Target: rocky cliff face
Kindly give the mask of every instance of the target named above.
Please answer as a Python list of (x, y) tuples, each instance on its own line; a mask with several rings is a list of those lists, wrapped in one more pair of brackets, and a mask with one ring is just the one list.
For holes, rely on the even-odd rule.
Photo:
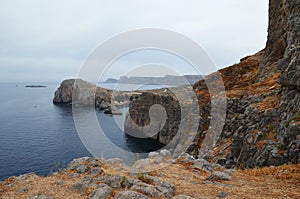
[[(228, 167), (240, 167), (244, 168), (249, 167), (276, 165), (287, 163), (300, 163), (300, 63), (299, 56), (300, 20), (299, 16), (300, 10), (300, 4), (298, 1), (270, 0), (268, 38), (267, 44), (265, 50), (251, 56), (241, 59), (240, 63), (219, 71), (222, 75), (226, 89), (227, 99), (227, 112), (226, 121), (221, 136), (218, 141), (213, 150), (205, 154), (205, 158), (219, 163)], [(199, 125), (198, 134), (188, 151), (196, 157), (200, 156), (199, 150), (209, 128), (210, 116), (210, 96), (204, 81), (202, 80), (194, 84), (195, 93), (199, 96), (199, 103), (201, 119)], [(143, 112), (132, 116), (137, 120), (143, 118), (143, 114), (147, 114), (147, 111), (140, 109)], [(139, 104), (144, 107), (148, 107), (149, 100), (140, 98)], [(166, 133), (172, 137), (175, 132), (171, 129), (167, 129)], [(136, 110), (138, 106), (136, 101), (131, 111)], [(177, 120), (171, 120), (166, 123), (167, 127), (170, 123)]]
[(110, 109), (111, 91), (103, 88), (97, 87), (93, 84), (79, 79), (75, 80), (76, 79), (71, 79), (67, 80), (64, 80), (61, 84), (60, 86), (54, 94), (53, 103), (58, 104), (70, 104), (75, 102), (79, 105), (94, 105), (98, 108), (102, 110), (106, 109)]
[[(150, 137), (154, 139), (163, 144), (168, 144), (174, 137), (178, 131), (180, 123), (181, 116), (180, 107), (178, 100), (174, 97), (170, 95), (163, 95), (147, 92), (145, 92), (133, 99), (132, 100), (130, 106), (129, 111), (126, 117), (125, 128), (125, 132), (132, 134), (147, 134), (143, 131), (143, 127), (150, 125), (150, 122), (156, 122), (154, 129), (156, 127), (157, 134), (150, 136), (144, 135)], [(167, 119), (165, 125), (162, 120), (152, 121), (155, 119), (150, 120), (149, 111), (150, 107), (155, 104), (159, 104), (165, 107)], [(137, 128), (136, 125), (142, 127), (141, 129)], [(128, 118), (131, 117), (132, 121)]]
[(240, 107), (243, 111), (239, 113), (229, 106), (228, 117), (234, 116), (229, 113), (234, 113), (235, 117), (225, 124), (224, 131), (219, 143), (221, 145), (226, 142), (230, 144), (230, 151), (222, 150), (222, 146), (212, 154), (216, 156), (224, 156), (224, 159), (218, 159), (229, 167), (235, 166), (246, 167), (277, 165), (289, 162), (296, 163), (300, 163), (300, 142), (299, 138), (300, 132), (299, 119), (300, 111), (299, 107), (300, 103), (299, 87), (300, 71), (299, 51), (300, 25), (300, 3), (297, 1), (286, 1), (270, 0), (269, 17), (268, 40), (257, 76), (262, 77), (256, 84), (262, 84), (256, 88), (261, 89), (263, 85), (269, 85), (269, 90), (265, 90), (263, 94), (259, 94), (259, 89), (252, 95), (244, 96), (238, 100), (232, 101), (229, 97), (229, 103), (236, 107)]

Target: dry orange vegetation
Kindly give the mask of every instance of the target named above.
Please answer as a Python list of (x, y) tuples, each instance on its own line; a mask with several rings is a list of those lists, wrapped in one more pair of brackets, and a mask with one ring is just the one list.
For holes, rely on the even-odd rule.
[[(267, 74), (265, 79), (261, 81), (257, 81), (257, 79), (261, 73), (259, 69), (260, 64), (263, 58), (264, 51), (261, 51), (256, 54), (242, 59), (240, 63), (222, 69), (218, 71), (222, 77), (224, 84), (226, 92), (226, 97), (234, 98), (252, 95), (257, 95), (266, 94), (271, 91), (279, 89), (280, 85), (278, 81), (280, 75), (281, 74), (275, 71), (274, 74)], [(195, 92), (200, 96), (199, 103), (203, 105), (207, 104), (210, 100), (210, 95), (204, 81), (202, 80), (194, 85)], [(261, 103), (254, 105), (263, 110), (274, 107), (278, 106), (279, 100), (279, 95), (273, 96), (273, 95), (265, 98)], [(213, 76), (217, 74), (215, 73), (207, 76), (206, 79), (214, 78)]]
[[(156, 176), (162, 180), (176, 185), (176, 194), (183, 194), (198, 198), (216, 198), (220, 192), (227, 192), (226, 198), (300, 198), (300, 165), (285, 165), (277, 167), (260, 168), (249, 170), (236, 170), (232, 177), (232, 181), (220, 181), (215, 184), (203, 184), (204, 180), (210, 174), (201, 170), (193, 169), (190, 164), (186, 164), (179, 161), (175, 164), (172, 164), (167, 167), (160, 170), (149, 173), (149, 175)], [(0, 185), (0, 188), (4, 190), (4, 193), (0, 194), (1, 199), (15, 198), (18, 199), (27, 198), (34, 195), (41, 194), (47, 195), (51, 197), (60, 199), (67, 198), (87, 198), (92, 189), (86, 189), (84, 194), (82, 194), (69, 188), (79, 181), (80, 177), (84, 177), (86, 174), (82, 174), (78, 177), (69, 177), (70, 171), (63, 171), (58, 174), (45, 177), (32, 176), (23, 181), (16, 181), (13, 177), (6, 180), (4, 184)], [(120, 171), (121, 165), (112, 165), (106, 164), (101, 167), (106, 173), (113, 174), (120, 174), (132, 179), (126, 169)], [(24, 187), (28, 189), (28, 193), (20, 193), (17, 191)], [(4, 188), (9, 182), (15, 185), (10, 188)], [(58, 185), (57, 180), (63, 180), (63, 185)], [(117, 192), (122, 190), (113, 190), (112, 198)]]

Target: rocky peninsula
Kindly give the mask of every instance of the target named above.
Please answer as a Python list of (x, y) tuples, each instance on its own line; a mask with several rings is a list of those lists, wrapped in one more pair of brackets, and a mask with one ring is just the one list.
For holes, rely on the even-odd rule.
[(129, 102), (129, 96), (134, 96), (140, 94), (139, 92), (130, 92), (114, 91), (96, 86), (96, 85), (80, 79), (67, 79), (69, 80), (64, 80), (54, 94), (53, 103), (58, 105), (61, 104), (67, 104), (71, 105), (75, 102), (77, 106), (94, 106), (98, 109), (102, 111), (106, 114), (121, 114), (117, 107), (128, 106)]

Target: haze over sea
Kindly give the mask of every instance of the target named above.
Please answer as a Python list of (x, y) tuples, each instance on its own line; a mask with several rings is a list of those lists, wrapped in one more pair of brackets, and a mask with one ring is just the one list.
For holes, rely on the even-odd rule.
[[(60, 83), (33, 83), (48, 86), (44, 88), (26, 88), (25, 85), (31, 85), (31, 83), (0, 83), (0, 159), (0, 181), (10, 176), (23, 174), (30, 172), (35, 172), (40, 175), (47, 175), (66, 165), (72, 159), (91, 155), (81, 142), (77, 133), (73, 119), (71, 106), (58, 106), (53, 104), (52, 100), (55, 91)], [(115, 123), (113, 117), (106, 115), (99, 111), (96, 111), (98, 119), (105, 127), (109, 132), (109, 140), (119, 147), (128, 151), (141, 152), (147, 152), (160, 147), (148, 140), (138, 140), (124, 135)], [(101, 152), (105, 158), (113, 158), (119, 156), (105, 146), (100, 146), (102, 150)], [(150, 89), (162, 87), (158, 85), (148, 85), (140, 89)], [(113, 88), (114, 84), (106, 84), (105, 87)], [(113, 116), (124, 120), (124, 113), (123, 116)], [(126, 108), (121, 110), (125, 112)]]

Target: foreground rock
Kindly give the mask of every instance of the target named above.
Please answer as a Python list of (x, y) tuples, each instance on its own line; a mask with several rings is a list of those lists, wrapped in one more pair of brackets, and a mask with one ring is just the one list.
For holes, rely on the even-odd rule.
[(123, 192), (119, 192), (114, 198), (115, 199), (148, 199), (148, 197), (138, 192), (132, 191), (121, 191)]
[[(150, 159), (149, 166), (154, 166), (158, 164), (165, 166), (160, 169), (145, 173), (131, 173), (132, 168), (125, 165), (116, 159), (112, 160), (108, 160), (85, 157), (71, 161), (66, 169), (63, 169), (47, 177), (41, 177), (34, 174), (26, 174), (19, 176), (9, 178), (0, 183), (0, 198), (5, 199), (15, 198), (22, 199), (78, 198), (87, 198), (91, 199), (106, 198), (128, 199), (135, 198), (173, 198), (177, 199), (206, 198), (222, 198), (226, 197), (247, 198), (284, 198), (283, 196), (290, 198), (299, 198), (298, 187), (298, 180), (300, 176), (300, 167), (296, 165), (287, 165), (276, 168), (277, 167), (242, 171), (227, 170), (220, 165), (211, 163), (204, 160), (195, 159), (187, 153), (183, 154), (177, 159), (166, 165), (163, 164), (170, 158), (170, 152), (164, 151), (160, 153), (152, 152), (147, 159)], [(159, 157), (163, 159), (161, 163), (157, 163), (151, 161)], [(194, 167), (197, 163), (205, 165), (203, 169)], [(83, 172), (78, 172), (79, 168), (91, 168)], [(212, 168), (212, 171), (207, 171), (207, 168)]]
[(103, 199), (107, 198), (111, 195), (112, 191), (112, 188), (106, 185), (102, 185), (104, 186), (98, 188), (92, 192), (89, 196), (89, 199)]

